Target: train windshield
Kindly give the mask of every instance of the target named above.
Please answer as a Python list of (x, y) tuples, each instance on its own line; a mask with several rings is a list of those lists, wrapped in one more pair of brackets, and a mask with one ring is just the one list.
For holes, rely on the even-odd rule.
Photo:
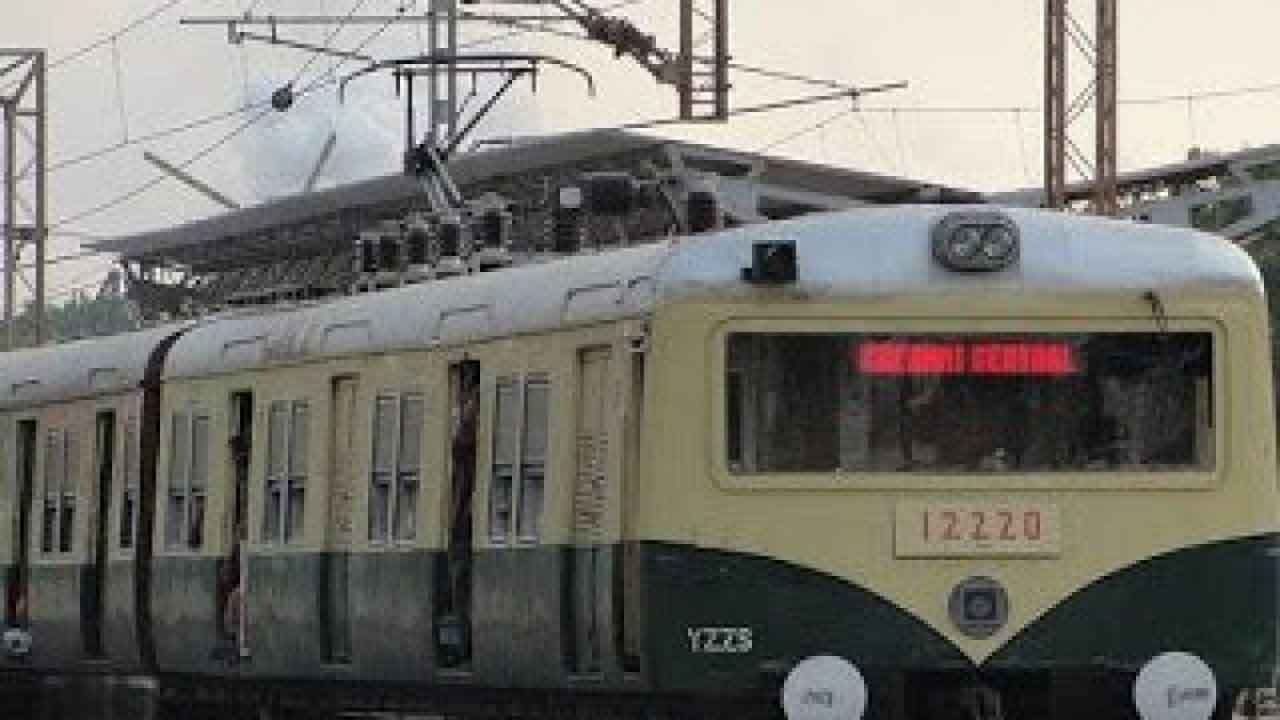
[(1003, 335), (773, 334), (737, 333), (728, 339), (726, 390), (728, 464), (734, 472), (884, 472), (979, 473), (1061, 471), (1089, 472), (1206, 470), (1213, 467), (1212, 335), (1208, 333), (1122, 333)]

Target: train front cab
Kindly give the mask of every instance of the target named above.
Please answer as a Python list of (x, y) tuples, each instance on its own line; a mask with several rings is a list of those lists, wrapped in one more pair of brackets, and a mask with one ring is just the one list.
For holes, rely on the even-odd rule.
[[(1166, 652), (1185, 682), (1164, 686), (1170, 711), (1185, 703), (1215, 707), (1192, 656), (1208, 666), (1224, 717), (1238, 688), (1272, 685), (1276, 646), (1276, 477), (1266, 310), (1261, 291), (1246, 269), (1244, 283), (1185, 283), (1158, 289), (1092, 287), (1035, 292), (1029, 282), (962, 278), (939, 290), (841, 297), (769, 287), (733, 300), (698, 298), (662, 307), (654, 321), (649, 474), (636, 513), (646, 547), (655, 685), (711, 693), (751, 689), (776, 698), (791, 669), (807, 658), (836, 655), (865, 677), (869, 718), (1136, 716), (1133, 685), (1143, 667)], [(819, 684), (809, 701), (831, 700)]]

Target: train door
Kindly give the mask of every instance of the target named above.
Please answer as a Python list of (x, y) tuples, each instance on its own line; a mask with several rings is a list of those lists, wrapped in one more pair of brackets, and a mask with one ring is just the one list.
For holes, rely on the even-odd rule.
[(629, 382), (623, 402), (624, 414), (623, 430), (625, 434), (621, 488), (615, 513), (619, 524), (619, 555), (615, 555), (613, 582), (613, 635), (622, 671), (629, 673), (639, 673), (642, 667), (642, 638), (640, 617), (643, 606), (643, 560), (630, 519), (632, 514), (629, 510), (638, 490), (642, 460), (642, 434), (644, 426), (645, 364), (644, 344), (633, 342), (627, 358), (629, 362)]
[(17, 437), (16, 468), (18, 484), (18, 517), (15, 547), (17, 551), (14, 565), (11, 569), (6, 600), (6, 618), (9, 627), (26, 627), (28, 621), (27, 590), (30, 568), (30, 541), (31, 519), (37, 446), (37, 424), (35, 420), (22, 420), (17, 423)]
[(324, 636), (321, 641), (325, 663), (338, 664), (351, 662), (351, 637), (349, 567), (349, 557), (353, 541), (355, 489), (355, 420), (357, 412), (358, 382), (355, 376), (334, 378), (331, 389), (331, 438), (328, 540), (328, 550), (324, 559), (324, 579), (321, 612)]
[(481, 368), (477, 361), (467, 360), (450, 366), (449, 374), (451, 433), (451, 453), (448, 516), (446, 520), (446, 552), (437, 577), (436, 628), (436, 651), (441, 667), (452, 668), (465, 667), (470, 661), (474, 539), (473, 529), (477, 451), (477, 437)]
[(608, 632), (609, 596), (612, 576), (607, 544), (610, 431), (608, 400), (612, 351), (607, 347), (585, 349), (579, 353), (576, 424), (576, 462), (572, 506), (571, 548), (568, 562), (569, 626), (565, 646), (568, 652), (568, 670), (573, 673), (598, 673), (602, 671), (603, 653)]
[(115, 474), (116, 418), (114, 411), (107, 410), (97, 413), (95, 428), (94, 468), (96, 491), (96, 511), (91, 537), (91, 564), (85, 575), (86, 585), (82, 595), (82, 626), (85, 655), (90, 658), (104, 658), (103, 626), (105, 614), (108, 562), (109, 515), (113, 480)]
[(249, 479), (252, 458), (254, 401), (252, 392), (245, 391), (231, 394), (229, 447), (232, 471), (227, 495), (231, 498), (229, 513), (230, 539), (219, 562), (216, 608), (216, 623), (221, 640), (220, 645), (228, 654), (229, 660), (248, 656), (246, 602), (248, 590), (248, 564), (247, 560)]

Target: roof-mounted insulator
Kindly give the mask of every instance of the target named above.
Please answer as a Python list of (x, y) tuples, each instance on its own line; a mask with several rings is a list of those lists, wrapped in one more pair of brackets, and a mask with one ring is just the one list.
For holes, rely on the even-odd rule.
[(551, 227), (551, 249), (557, 253), (570, 254), (579, 252), (583, 243), (583, 236), (585, 229), (584, 194), (582, 188), (575, 186), (565, 186), (557, 194), (556, 203), (552, 210)]
[(631, 174), (622, 172), (599, 172), (586, 174), (581, 177), (581, 182), (585, 195), (585, 210), (593, 215), (615, 217), (625, 217), (634, 212), (639, 204), (639, 183)]
[(689, 232), (695, 234), (708, 232), (723, 228), (723, 218), (718, 197), (715, 192), (708, 190), (695, 190), (688, 193), (687, 208)]
[(509, 250), (512, 228), (512, 217), (509, 211), (498, 209), (490, 209), (479, 216), (475, 233), (475, 239), (477, 247), (474, 260), (477, 270), (483, 272), (501, 268), (513, 264)]
[(354, 259), (355, 265), (354, 269), (357, 274), (369, 274), (374, 273), (378, 270), (377, 241), (377, 235), (369, 232), (361, 232), (354, 238)]
[(441, 219), (438, 231), (438, 242), (439, 254), (435, 269), (437, 277), (445, 277), (466, 274), (468, 271), (466, 258), (470, 253), (470, 244), (468, 228), (461, 218), (453, 214)]

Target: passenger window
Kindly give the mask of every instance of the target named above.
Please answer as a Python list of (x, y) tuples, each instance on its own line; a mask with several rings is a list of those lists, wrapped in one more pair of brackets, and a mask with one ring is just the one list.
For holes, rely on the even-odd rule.
[(42, 517), (41, 550), (45, 554), (68, 553), (72, 551), (76, 500), (74, 435), (68, 430), (56, 429), (48, 431), (44, 469), (45, 481), (44, 513)]
[(421, 394), (400, 395), (379, 395), (375, 402), (373, 425), (374, 432), (371, 467), (369, 540), (377, 543), (415, 540), (421, 470), (421, 444), (426, 402)]
[(266, 509), (263, 522), (263, 541), (268, 543), (301, 541), (304, 537), (306, 484), (308, 472), (309, 406), (305, 401), (278, 401), (272, 403), (270, 409), (266, 487)]
[(403, 398), (401, 406), (397, 479), (396, 510), (393, 532), (395, 540), (413, 540), (416, 536), (417, 501), (419, 494), (421, 455), (421, 438), (423, 429), (424, 402), (422, 396), (410, 395)]
[(165, 544), (168, 549), (200, 549), (203, 544), (203, 530), (208, 482), (208, 459), (209, 417), (204, 415), (191, 415), (185, 412), (175, 412), (172, 417), (170, 445), (169, 488), (165, 530)]
[(500, 378), (497, 384), (494, 423), (494, 448), (489, 508), (489, 531), (491, 541), (497, 544), (508, 544), (515, 540), (526, 543), (536, 543), (540, 536), (540, 518), (543, 502), (551, 386), (545, 376), (535, 375), (522, 378), (510, 377)]
[(514, 471), (516, 459), (516, 445), (518, 416), (516, 405), (518, 398), (514, 379), (507, 378), (499, 380), (496, 391), (496, 406), (494, 420), (494, 449), (490, 497), (489, 528), (491, 540), (496, 543), (507, 542), (510, 538), (511, 529)]
[(544, 377), (531, 378), (526, 386), (524, 421), (521, 461), (520, 505), (517, 517), (517, 536), (521, 541), (536, 542), (540, 536), (540, 517), (543, 503), (546, 455), (548, 436), (547, 426), (549, 413), (550, 385)]
[(289, 466), (289, 484), (285, 511), (287, 520), (285, 542), (299, 542), (304, 537), (305, 519), (305, 495), (308, 472), (309, 409), (307, 404), (302, 402), (294, 402), (292, 412), (292, 423), (290, 437)]
[(389, 532), (391, 486), (394, 451), (394, 414), (396, 402), (396, 397), (381, 396), (376, 399), (373, 426), (373, 452), (371, 468), (370, 517), (370, 540), (377, 542), (387, 541)]

